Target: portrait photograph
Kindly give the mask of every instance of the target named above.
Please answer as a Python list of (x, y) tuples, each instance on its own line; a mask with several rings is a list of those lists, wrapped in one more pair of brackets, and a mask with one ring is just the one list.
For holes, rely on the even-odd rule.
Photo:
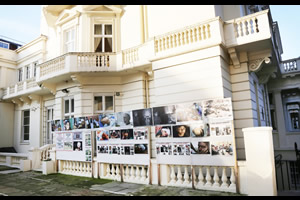
[(51, 131), (53, 132), (57, 130), (56, 125), (54, 120), (52, 120), (51, 123)]
[(116, 113), (116, 127), (129, 127), (133, 126), (133, 122), (132, 111), (127, 111), (129, 112), (120, 112)]
[(115, 114), (113, 113), (109, 114), (100, 114), (99, 117), (99, 126), (102, 127), (114, 127), (116, 122)]
[(229, 120), (232, 120), (233, 118), (232, 108), (231, 99), (229, 98), (225, 98), (223, 99), (219, 99), (209, 100), (203, 101), (203, 114), (206, 118), (211, 119), (225, 118)]
[(82, 151), (82, 141), (74, 141), (73, 144), (73, 151)]
[(146, 144), (134, 144), (135, 152), (134, 150), (135, 154), (148, 154), (148, 145)]
[(210, 131), (207, 131), (210, 129), (206, 127), (210, 125), (205, 123), (201, 122), (203, 123), (198, 123), (192, 124), (190, 125), (191, 135), (193, 137), (206, 137), (210, 136)]
[(153, 119), (154, 125), (161, 125), (172, 124), (176, 124), (176, 109), (175, 105), (173, 105), (169, 106), (155, 107), (153, 109)]
[(73, 118), (69, 118), (71, 119), (64, 119), (63, 121), (63, 125), (62, 130), (65, 131), (73, 130)]
[(129, 146), (124, 146), (124, 149), (125, 155), (130, 155), (131, 153), (131, 147)]
[(201, 103), (186, 103), (182, 104), (177, 104), (176, 107), (176, 115), (177, 121), (178, 123), (185, 122), (189, 122), (198, 121), (202, 120), (202, 110)]
[(121, 139), (124, 140), (130, 139), (134, 139), (133, 134), (133, 129), (121, 129)]
[(191, 142), (191, 146), (190, 144), (191, 150), (191, 154), (210, 154), (210, 142), (206, 141), (198, 141), (196, 142)]
[(146, 109), (134, 110), (132, 111), (133, 119), (133, 125), (134, 127), (143, 126), (151, 126), (153, 125), (152, 114), (152, 108), (148, 108)]
[(110, 139), (120, 139), (121, 137), (121, 130), (119, 129), (112, 129), (110, 130), (109, 131)]
[(155, 134), (156, 138), (167, 138), (172, 137), (172, 130), (171, 126), (155, 126)]
[(73, 132), (73, 140), (82, 140), (82, 132)]
[(232, 142), (214, 142), (216, 143), (212, 143), (211, 146), (212, 155), (216, 155), (229, 156), (233, 156), (233, 147)]
[(99, 145), (98, 148), (98, 153), (105, 154), (109, 153), (108, 152), (108, 146), (104, 145)]
[(190, 137), (190, 129), (189, 125), (177, 125), (172, 127), (173, 129), (173, 138), (189, 137)]
[(144, 140), (148, 138), (148, 128), (146, 127), (138, 127), (140, 128), (135, 128), (133, 129), (134, 133), (134, 139), (137, 140)]

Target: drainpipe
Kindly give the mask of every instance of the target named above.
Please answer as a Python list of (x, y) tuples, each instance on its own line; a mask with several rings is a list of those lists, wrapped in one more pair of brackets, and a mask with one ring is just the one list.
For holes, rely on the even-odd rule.
[(148, 85), (149, 77), (148, 72), (146, 72), (145, 75), (145, 87), (146, 101), (146, 108), (149, 108), (149, 83)]

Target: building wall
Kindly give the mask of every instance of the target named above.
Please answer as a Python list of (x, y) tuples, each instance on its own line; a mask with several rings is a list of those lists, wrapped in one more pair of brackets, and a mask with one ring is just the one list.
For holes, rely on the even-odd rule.
[[(0, 141), (0, 147), (13, 147), (14, 130), (14, 126), (13, 122), (14, 118), (13, 112), (14, 114), (14, 104), (12, 103), (8, 103), (0, 102), (0, 128), (0, 136), (1, 140)], [(5, 115), (3, 114), (4, 112), (5, 114)]]

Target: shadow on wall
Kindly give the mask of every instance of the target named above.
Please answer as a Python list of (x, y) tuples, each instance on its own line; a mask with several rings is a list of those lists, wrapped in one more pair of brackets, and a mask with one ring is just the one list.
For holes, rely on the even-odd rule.
[(9, 153), (17, 153), (17, 151), (13, 148), (15, 147), (2, 147), (4, 148), (0, 148), (0, 152)]

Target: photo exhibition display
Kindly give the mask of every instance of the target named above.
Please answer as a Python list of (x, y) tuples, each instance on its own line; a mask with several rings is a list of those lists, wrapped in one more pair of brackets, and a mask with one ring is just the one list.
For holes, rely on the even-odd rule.
[[(92, 161), (93, 148), (96, 150), (98, 162), (136, 164), (149, 164), (151, 145), (150, 136), (151, 130), (155, 132), (152, 147), (155, 151), (158, 164), (206, 165), (215, 166), (234, 166), (236, 161), (236, 156), (234, 138), (233, 116), (231, 98), (205, 100), (198, 102), (164, 106), (121, 112), (88, 116), (52, 121), (52, 131), (56, 133), (56, 146), (58, 159), (76, 158), (82, 161)], [(95, 147), (92, 147), (92, 142), (93, 136), (95, 139)]]

